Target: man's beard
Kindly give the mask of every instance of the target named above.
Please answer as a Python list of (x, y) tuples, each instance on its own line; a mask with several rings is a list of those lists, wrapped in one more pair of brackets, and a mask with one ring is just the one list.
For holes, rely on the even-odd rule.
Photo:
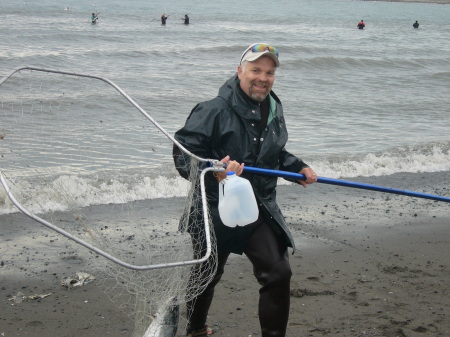
[(250, 97), (256, 101), (260, 102), (264, 101), (264, 100), (267, 96), (269, 94), (270, 90), (264, 93), (259, 92), (257, 93), (253, 92), (252, 89), (254, 85), (254, 83), (252, 83), (252, 85), (249, 89)]

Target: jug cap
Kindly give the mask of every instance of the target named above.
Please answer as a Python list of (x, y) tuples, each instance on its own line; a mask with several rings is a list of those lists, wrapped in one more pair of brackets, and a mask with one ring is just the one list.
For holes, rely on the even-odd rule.
[(235, 172), (233, 171), (228, 171), (227, 174), (227, 176), (230, 176), (235, 174)]

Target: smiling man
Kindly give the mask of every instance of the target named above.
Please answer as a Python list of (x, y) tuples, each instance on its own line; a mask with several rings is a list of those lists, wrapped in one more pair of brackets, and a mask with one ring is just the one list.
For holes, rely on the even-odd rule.
[[(309, 166), (285, 149), (288, 136), (281, 102), (272, 90), (276, 71), (280, 64), (278, 49), (265, 43), (256, 43), (248, 47), (242, 55), (236, 74), (221, 87), (216, 98), (196, 105), (187, 120), (185, 126), (176, 133), (175, 137), (186, 149), (203, 158), (221, 159), (227, 166), (226, 171), (235, 171), (237, 175), (249, 180), (255, 193), (259, 209), (259, 217), (256, 222), (232, 228), (224, 225), (220, 218), (218, 210), (218, 182), (226, 177), (226, 172), (205, 175), (205, 185), (212, 223), (217, 240), (218, 266), (214, 279), (195, 300), (187, 304), (188, 320), (187, 335), (191, 337), (206, 337), (208, 333), (206, 322), (208, 311), (212, 302), (215, 287), (223, 274), (225, 265), (230, 253), (245, 254), (252, 263), (254, 275), (261, 286), (258, 310), (262, 337), (285, 337), (289, 314), (291, 270), (288, 257), (288, 247), (294, 248), (294, 241), (276, 201), (277, 177), (247, 174), (243, 171), (244, 165), (305, 174), (306, 181), (299, 181), (304, 187), (317, 181), (317, 176)], [(174, 147), (174, 163), (183, 178), (188, 176), (190, 158)], [(192, 221), (188, 230), (195, 237), (198, 222)]]
[(268, 47), (262, 47), (262, 52), (253, 52), (251, 47), (243, 54), (240, 66), (238, 68), (238, 77), (240, 81), (240, 86), (247, 95), (254, 100), (259, 102), (263, 102), (271, 91), (275, 78), (275, 72), (279, 64), (277, 53), (274, 48), (271, 52), (270, 48), (274, 47), (266, 46)]

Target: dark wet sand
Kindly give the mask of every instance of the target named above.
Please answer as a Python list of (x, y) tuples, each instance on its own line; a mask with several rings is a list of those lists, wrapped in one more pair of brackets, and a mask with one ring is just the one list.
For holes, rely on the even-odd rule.
[[(449, 255), (450, 233), (450, 204), (422, 199), (321, 184), (317, 184), (304, 189), (298, 186), (280, 186), (278, 192), (280, 205), (293, 232), (298, 250), (290, 259), (293, 268), (291, 314), (288, 329), (288, 336), (450, 336), (450, 268)], [(61, 277), (74, 275), (76, 271), (96, 272), (89, 261), (93, 257), (84, 248), (71, 243), (63, 237), (19, 214), (0, 216), (0, 336), (45, 336), (49, 337), (102, 336), (132, 336), (134, 323), (93, 283), (69, 291), (60, 285)], [(253, 276), (250, 264), (244, 256), (233, 256), (230, 260), (212, 306), (208, 322), (215, 330), (214, 336), (260, 336), (257, 313), (258, 285)], [(421, 174), (399, 174), (383, 177), (357, 179), (362, 182), (446, 196), (450, 197), (450, 172)], [(27, 295), (52, 293), (43, 299), (15, 303), (9, 299), (19, 292)]]

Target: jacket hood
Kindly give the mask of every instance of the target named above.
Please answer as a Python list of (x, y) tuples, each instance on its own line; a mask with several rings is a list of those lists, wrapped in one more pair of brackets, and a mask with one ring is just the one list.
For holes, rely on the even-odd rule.
[(235, 108), (239, 106), (240, 104), (245, 103), (245, 105), (252, 104), (250, 100), (244, 98), (240, 90), (239, 89), (240, 81), (238, 77), (237, 73), (226, 81), (219, 90), (218, 96), (226, 101)]

